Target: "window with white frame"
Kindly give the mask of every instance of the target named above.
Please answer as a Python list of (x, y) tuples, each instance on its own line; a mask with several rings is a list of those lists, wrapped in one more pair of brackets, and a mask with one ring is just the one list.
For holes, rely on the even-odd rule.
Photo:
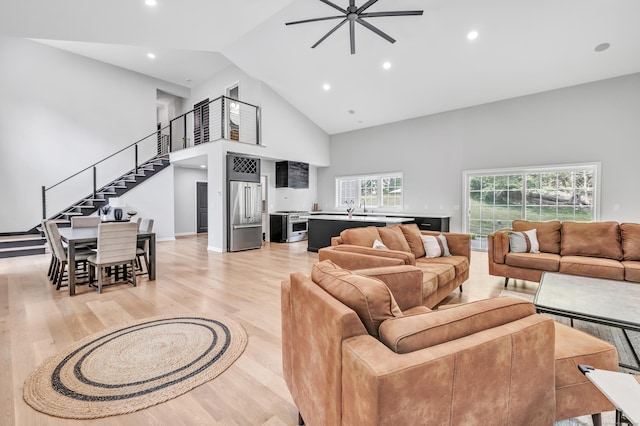
[(546, 166), (542, 167), (471, 171), (464, 171), (466, 209), (465, 232), (471, 233), (474, 238), (471, 245), (477, 249), (487, 249), (486, 236), (500, 229), (509, 228), (513, 220), (520, 219), (535, 221), (547, 221), (552, 220), (586, 222), (598, 220), (598, 180), (599, 164), (578, 164), (572, 165)]
[(336, 207), (341, 208), (346, 208), (350, 206), (360, 207), (369, 209), (374, 208), (402, 208), (403, 202), (403, 177), (401, 172), (384, 174), (341, 177), (336, 177)]

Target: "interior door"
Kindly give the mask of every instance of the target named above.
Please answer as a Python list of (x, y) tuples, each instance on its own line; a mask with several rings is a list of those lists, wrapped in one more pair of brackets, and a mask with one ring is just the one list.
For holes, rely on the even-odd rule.
[(196, 182), (197, 199), (196, 200), (197, 204), (196, 208), (197, 220), (197, 233), (204, 233), (208, 232), (208, 186), (207, 182)]
[(209, 142), (210, 139), (209, 134), (209, 100), (208, 98), (194, 105), (194, 145)]

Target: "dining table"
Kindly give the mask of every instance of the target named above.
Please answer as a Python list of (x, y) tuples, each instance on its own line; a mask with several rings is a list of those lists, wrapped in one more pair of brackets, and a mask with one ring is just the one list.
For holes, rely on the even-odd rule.
[[(98, 227), (71, 228), (71, 227), (66, 228), (62, 227), (59, 231), (62, 241), (68, 244), (68, 266), (69, 296), (75, 295), (76, 269), (75, 255), (77, 247), (85, 245), (97, 245), (98, 237)], [(140, 242), (149, 241), (148, 247), (149, 263), (148, 277), (151, 281), (155, 280), (156, 272), (156, 236), (154, 232), (138, 231), (137, 240)]]

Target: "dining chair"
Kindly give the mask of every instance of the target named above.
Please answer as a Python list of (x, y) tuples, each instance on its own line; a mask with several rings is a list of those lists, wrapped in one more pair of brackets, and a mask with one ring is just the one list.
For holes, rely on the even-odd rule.
[[(149, 240), (145, 240), (137, 243), (136, 256), (137, 260), (136, 263), (139, 271), (138, 275), (148, 274), (149, 270)], [(139, 221), (139, 226), (138, 228), (139, 232), (148, 233), (152, 232), (154, 223), (154, 219), (143, 219)], [(141, 259), (143, 259), (146, 267), (146, 272), (143, 271)]]
[[(63, 245), (59, 232), (57, 224), (53, 221), (50, 220), (45, 222), (45, 226), (48, 234), (52, 250), (56, 258), (56, 263), (53, 269), (53, 273), (51, 279), (56, 286), (57, 291), (62, 287), (64, 276), (67, 271), (68, 259), (68, 251)], [(87, 249), (77, 249), (75, 255), (76, 264), (86, 264), (88, 258), (93, 252)]]
[(107, 268), (116, 267), (116, 271), (112, 284), (118, 283), (118, 267), (123, 266), (123, 280), (135, 287), (136, 283), (135, 263), (136, 259), (137, 224), (133, 222), (124, 222), (122, 223), (101, 223), (98, 227), (97, 249), (95, 253), (88, 257), (87, 261), (89, 265), (89, 278), (90, 286), (94, 287), (93, 282), (97, 272), (97, 289), (100, 294), (102, 292), (102, 288), (105, 284), (105, 273)]
[(54, 252), (53, 246), (49, 234), (47, 223), (49, 220), (44, 219), (41, 223), (41, 229), (47, 243), (47, 245), (51, 254), (51, 258), (47, 274), (48, 278), (53, 282), (53, 274), (57, 269), (58, 265), (57, 264), (57, 258)]
[(71, 227), (74, 228), (97, 227), (101, 222), (100, 216), (72, 216), (71, 219)]

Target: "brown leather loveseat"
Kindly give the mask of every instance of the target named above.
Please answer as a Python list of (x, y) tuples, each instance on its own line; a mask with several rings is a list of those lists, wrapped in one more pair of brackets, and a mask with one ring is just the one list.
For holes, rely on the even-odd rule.
[(295, 272), (281, 287), (283, 375), (300, 414), (300, 422), (310, 426), (359, 425), (540, 425), (552, 425), (555, 420), (609, 410), (614, 408), (576, 368), (576, 363), (587, 363), (597, 368), (617, 370), (617, 352), (611, 345), (538, 314), (531, 303), (521, 299), (505, 297), (483, 300), (434, 311), (422, 305), (422, 279), (410, 265), (377, 268), (379, 275), (366, 276), (342, 269), (328, 260), (314, 265), (310, 277)]
[[(539, 282), (544, 271), (618, 280), (640, 282), (640, 224), (609, 222), (594, 222), (588, 223), (552, 221), (546, 222), (533, 222), (515, 219), (510, 230), (500, 230), (488, 236), (488, 252), (489, 274), (505, 277), (505, 287), (509, 278), (521, 279)], [(534, 238), (538, 241), (539, 252), (514, 252), (510, 244), (510, 231), (513, 239), (513, 232), (523, 233), (535, 230)]]
[[(462, 284), (468, 279), (471, 255), (470, 244), (470, 235), (445, 232), (420, 231), (416, 224), (382, 227), (368, 227), (347, 229), (341, 232), (340, 236), (332, 237), (332, 245), (318, 250), (319, 260), (330, 260), (342, 268), (356, 271), (395, 265), (409, 265), (419, 270), (423, 281), (422, 289), (423, 305), (430, 308), (434, 307), (459, 286), (462, 292)], [(439, 253), (427, 253), (423, 239), (438, 242), (441, 235), (444, 240), (438, 243), (443, 244)], [(384, 249), (373, 247), (376, 240), (384, 244)]]

